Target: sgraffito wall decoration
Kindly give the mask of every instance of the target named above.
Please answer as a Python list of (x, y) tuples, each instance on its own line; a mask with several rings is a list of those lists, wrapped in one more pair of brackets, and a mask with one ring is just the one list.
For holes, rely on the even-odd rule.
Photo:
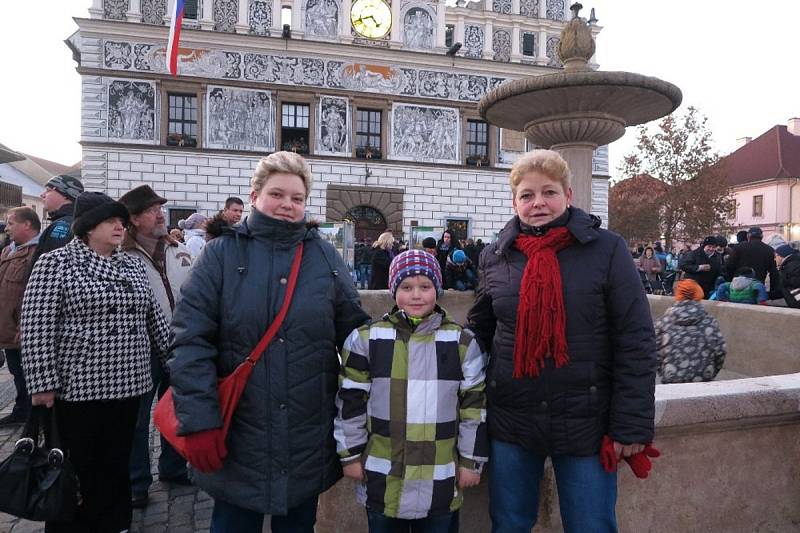
[(460, 119), (458, 109), (451, 108), (395, 103), (392, 108), (391, 125), (391, 146), (390, 155), (391, 159), (459, 164), (460, 131)]
[(108, 104), (108, 139), (120, 140), (137, 143), (152, 144), (156, 141), (156, 92), (154, 83), (142, 81), (112, 80), (108, 86), (107, 100)]
[(318, 127), (316, 153), (321, 154), (350, 156), (350, 110), (347, 98), (327, 96), (321, 96), (317, 112), (317, 123)]
[(250, 151), (273, 151), (275, 147), (274, 133), (275, 129), (275, 114), (270, 91), (239, 89), (227, 87), (210, 86), (207, 92), (206, 119), (206, 147)]

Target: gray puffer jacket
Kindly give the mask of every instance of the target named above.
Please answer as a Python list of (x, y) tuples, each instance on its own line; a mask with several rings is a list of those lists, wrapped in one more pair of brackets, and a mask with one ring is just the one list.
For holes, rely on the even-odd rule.
[(342, 475), (333, 435), (339, 361), (337, 353), (352, 330), (368, 321), (344, 262), (332, 246), (304, 224), (275, 220), (255, 211), (240, 226), (207, 243), (181, 290), (181, 298), (174, 315), (170, 366), (175, 405), (182, 435), (222, 426), (216, 387), (218, 377), (228, 375), (244, 360), (279, 312), (287, 285), (291, 264), (298, 241), (304, 241), (304, 253), (295, 293), (285, 321), (253, 371), (233, 419), (226, 443), (228, 451), (222, 470), (210, 474), (194, 473), (194, 481), (215, 498), (258, 512), (279, 515), (331, 487)]
[(726, 353), (726, 346), (717, 321), (714, 317), (707, 313), (700, 302), (688, 300), (678, 302), (666, 311), (664, 315), (655, 325), (656, 338), (660, 363), (659, 374), (662, 378), (662, 384), (710, 381), (716, 376), (723, 366)]

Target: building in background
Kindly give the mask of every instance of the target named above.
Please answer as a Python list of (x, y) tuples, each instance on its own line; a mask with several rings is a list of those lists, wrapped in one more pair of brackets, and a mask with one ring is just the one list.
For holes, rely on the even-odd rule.
[[(556, 72), (562, 68), (556, 53), (559, 36), (569, 12), (567, 0), (487, 0), (454, 7), (436, 0), (187, 0), (176, 78), (166, 74), (165, 53), (168, 31), (167, 0), (93, 0), (87, 18), (76, 19), (79, 28), (68, 40), (82, 78), (82, 178), (86, 187), (117, 197), (143, 182), (168, 199), (170, 225), (194, 211), (213, 213), (229, 195), (247, 196), (251, 174), (260, 156), (282, 148), (306, 155), (317, 180), (307, 208), (310, 217), (329, 222), (351, 219), (356, 225), (356, 238), (371, 240), (387, 228), (408, 239), (411, 226), (451, 226), (459, 237), (492, 239), (512, 214), (507, 174), (514, 160), (529, 147), (522, 133), (497, 129), (481, 120), (475, 103), (489, 90), (510, 79)], [(593, 212), (607, 220), (608, 156), (606, 147), (599, 148), (594, 161)]]
[(791, 118), (786, 125), (776, 125), (755, 139), (747, 137), (739, 140), (739, 148), (724, 158), (728, 180), (734, 192), (736, 204), (736, 212), (733, 224), (736, 229), (760, 226), (764, 233), (764, 241), (768, 242), (773, 235), (779, 235), (786, 241), (800, 241), (800, 118)]

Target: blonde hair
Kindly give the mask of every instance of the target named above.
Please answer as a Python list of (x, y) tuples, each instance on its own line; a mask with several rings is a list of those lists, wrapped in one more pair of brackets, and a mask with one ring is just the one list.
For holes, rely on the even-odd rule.
[(383, 232), (378, 238), (372, 245), (373, 248), (381, 248), (387, 250), (394, 244), (394, 238), (392, 232)]
[(571, 173), (567, 164), (560, 154), (551, 150), (538, 149), (527, 152), (514, 163), (510, 173), (509, 180), (513, 194), (516, 194), (516, 190), (524, 175), (531, 172), (538, 172), (561, 184), (565, 192), (570, 188), (571, 177)]
[(284, 173), (297, 175), (303, 180), (306, 192), (306, 199), (309, 195), (313, 184), (313, 179), (310, 167), (303, 157), (293, 152), (283, 151), (277, 151), (261, 159), (258, 164), (251, 179), (251, 188), (257, 195), (273, 173)]

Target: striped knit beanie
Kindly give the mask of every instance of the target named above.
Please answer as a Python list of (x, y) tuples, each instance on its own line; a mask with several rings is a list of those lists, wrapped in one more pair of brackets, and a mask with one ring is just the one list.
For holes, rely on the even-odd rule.
[(399, 286), (405, 278), (418, 275), (424, 275), (431, 279), (437, 292), (437, 296), (442, 294), (442, 275), (439, 263), (435, 257), (429, 253), (421, 250), (412, 249), (398, 254), (392, 261), (390, 265), (389, 276), (389, 286), (392, 296), (394, 297)]

